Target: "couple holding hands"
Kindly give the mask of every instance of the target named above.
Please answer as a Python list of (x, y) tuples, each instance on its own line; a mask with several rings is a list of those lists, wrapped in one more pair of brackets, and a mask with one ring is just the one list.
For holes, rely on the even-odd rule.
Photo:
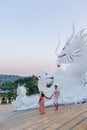
[(45, 107), (44, 98), (49, 99), (51, 99), (53, 96), (53, 101), (55, 109), (56, 110), (58, 110), (58, 98), (60, 94), (60, 92), (57, 85), (54, 85), (55, 90), (54, 91), (52, 95), (50, 96), (52, 97), (47, 97), (44, 93), (44, 91), (41, 91), (40, 94), (39, 103), (38, 101), (39, 107), (39, 111), (41, 115), (44, 114), (45, 114)]

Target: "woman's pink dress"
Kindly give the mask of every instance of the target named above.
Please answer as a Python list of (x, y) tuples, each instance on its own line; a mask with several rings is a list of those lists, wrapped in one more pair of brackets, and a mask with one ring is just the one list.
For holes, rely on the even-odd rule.
[(44, 101), (44, 97), (41, 96), (40, 99), (39, 108), (39, 112), (42, 114), (46, 113), (45, 112), (45, 108)]

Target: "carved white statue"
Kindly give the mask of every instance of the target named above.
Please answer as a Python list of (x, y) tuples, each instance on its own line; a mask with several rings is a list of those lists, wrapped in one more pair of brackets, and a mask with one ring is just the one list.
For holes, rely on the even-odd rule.
[(22, 85), (23, 86), (18, 86), (17, 91), (17, 95), (16, 100), (12, 102), (13, 105), (15, 110), (25, 110), (33, 108), (37, 108), (38, 107), (38, 103), (37, 103), (39, 96), (37, 95), (27, 96), (26, 93), (26, 88)]
[[(15, 110), (25, 110), (34, 108), (38, 108), (39, 94), (34, 95), (30, 96), (27, 96), (26, 93), (26, 89), (23, 85), (21, 86), (18, 85), (17, 91), (17, 95), (16, 100), (12, 102), (13, 105)], [(53, 88), (52, 86), (51, 89), (47, 88), (46, 85), (50, 83), (52, 83), (53, 79), (48, 78), (50, 77), (47, 78), (47, 74), (45, 73), (43, 73), (39, 78), (38, 87), (39, 91), (42, 91), (42, 89), (45, 93), (45, 95), (50, 96), (51, 96), (51, 95), (53, 91), (52, 92)], [(45, 98), (45, 105), (48, 106), (52, 105), (53, 104), (52, 100), (47, 101), (49, 100), (48, 99), (46, 100)]]
[[(62, 94), (63, 101), (67, 103), (72, 103), (81, 102), (85, 100), (87, 100), (87, 83), (86, 85), (87, 79), (87, 74), (86, 76), (87, 68), (87, 61), (86, 63), (87, 59), (87, 34), (84, 29), (80, 30), (79, 32), (75, 34), (75, 31), (73, 27), (73, 32), (72, 34), (66, 43), (65, 46), (60, 53), (61, 54), (57, 54), (59, 48), (59, 44), (56, 50), (57, 58), (57, 65), (64, 64), (69, 64), (69, 65), (64, 73), (64, 78), (62, 82), (62, 89), (63, 89), (65, 93), (64, 92), (64, 97)], [(84, 82), (84, 83), (82, 82), (83, 80)]]
[[(43, 73), (40, 75), (38, 85), (39, 91), (44, 91), (46, 95), (47, 96), (49, 97), (53, 92), (54, 91), (54, 87), (53, 87), (55, 84), (59, 86), (60, 92), (59, 103), (61, 104), (74, 103), (78, 103), (82, 102), (87, 101), (87, 34), (84, 29), (80, 30), (79, 32), (75, 34), (75, 30), (73, 27), (73, 32), (72, 34), (66, 43), (64, 47), (60, 53), (58, 55), (58, 50), (61, 45), (62, 44), (59, 44), (56, 50), (57, 60), (57, 69), (53, 75), (52, 76), (54, 78), (50, 78), (52, 77), (46, 73)], [(27, 96), (26, 94), (26, 90), (24, 86), (18, 86), (17, 93), (18, 95), (15, 101), (11, 102), (14, 106), (15, 110), (24, 110), (32, 108), (37, 108), (38, 106), (39, 95)], [(63, 71), (61, 68), (62, 64), (68, 64), (66, 71)], [(52, 100), (46, 100), (45, 104), (48, 106), (53, 104)], [(46, 87), (46, 85), (51, 83), (53, 85), (49, 88)]]

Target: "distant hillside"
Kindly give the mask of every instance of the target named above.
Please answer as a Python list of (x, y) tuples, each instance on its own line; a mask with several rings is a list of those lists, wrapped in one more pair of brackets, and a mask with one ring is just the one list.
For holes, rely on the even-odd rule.
[(0, 82), (9, 81), (13, 81), (24, 78), (25, 77), (14, 75), (5, 75), (1, 74), (0, 77)]
[(20, 76), (8, 75), (0, 75), (0, 81), (1, 79), (0, 85), (0, 89), (3, 90), (10, 90), (12, 94), (12, 95), (16, 95), (16, 91), (19, 83), (20, 87), (22, 85), (24, 85), (27, 91), (27, 95), (30, 95), (39, 93), (38, 86), (38, 78), (37, 77), (33, 75), (34, 76), (24, 77)]

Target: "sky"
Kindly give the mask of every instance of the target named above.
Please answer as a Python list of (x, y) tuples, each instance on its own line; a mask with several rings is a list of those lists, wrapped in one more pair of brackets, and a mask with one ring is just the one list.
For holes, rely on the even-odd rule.
[(72, 24), (73, 22), (75, 26), (75, 30), (78, 31), (82, 28), (87, 28), (87, 0), (0, 0), (0, 74), (16, 75), (27, 76), (36, 74), (40, 72), (41, 71), (49, 71), (54, 72), (56, 69), (57, 57), (55, 53), (56, 48), (58, 44), (58, 37), (60, 38), (61, 44), (61, 48), (63, 47), (67, 38), (71, 35), (72, 31)]

